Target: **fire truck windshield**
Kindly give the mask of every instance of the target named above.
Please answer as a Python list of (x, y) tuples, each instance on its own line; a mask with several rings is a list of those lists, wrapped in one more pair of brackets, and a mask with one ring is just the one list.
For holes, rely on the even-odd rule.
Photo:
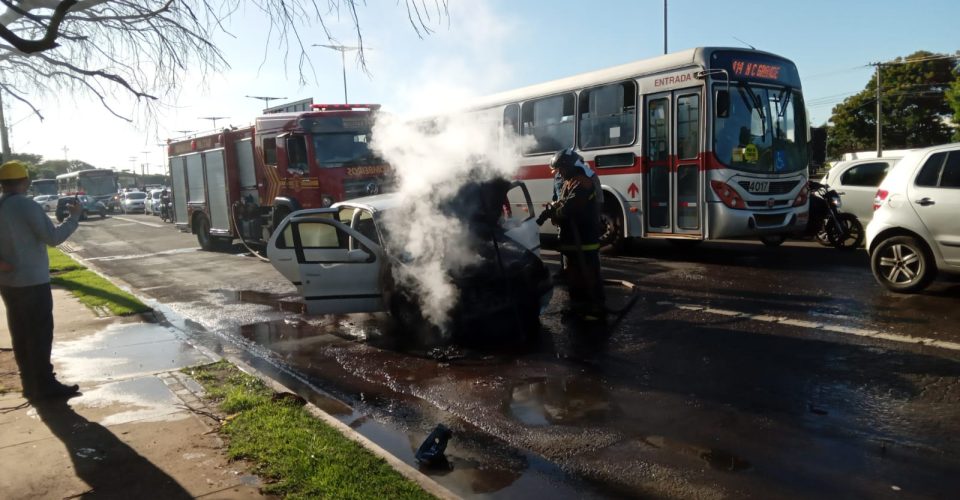
[(369, 147), (370, 135), (369, 131), (352, 131), (332, 133), (314, 134), (312, 138), (317, 164), (322, 168), (331, 168), (369, 164), (377, 161), (373, 152)]

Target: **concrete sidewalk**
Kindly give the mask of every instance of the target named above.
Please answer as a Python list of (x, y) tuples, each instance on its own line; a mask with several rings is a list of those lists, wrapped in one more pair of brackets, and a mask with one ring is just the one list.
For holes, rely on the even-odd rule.
[(174, 330), (160, 325), (115, 318), (98, 318), (66, 291), (54, 289), (55, 329), (53, 359), (60, 381), (80, 384), (82, 395), (71, 400), (32, 405), (23, 399), (5, 320), (5, 312), (0, 305), (0, 411), (0, 499), (127, 498), (202, 498), (213, 499), (260, 498), (258, 477), (247, 474), (248, 464), (228, 461), (212, 420), (203, 415), (202, 388), (179, 369), (215, 361), (177, 337)]

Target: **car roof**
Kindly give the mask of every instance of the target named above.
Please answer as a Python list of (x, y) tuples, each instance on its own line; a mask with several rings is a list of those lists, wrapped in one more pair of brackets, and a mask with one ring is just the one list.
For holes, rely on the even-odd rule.
[(340, 208), (344, 206), (354, 207), (368, 210), (372, 212), (379, 212), (392, 209), (401, 204), (402, 198), (399, 193), (386, 193), (376, 195), (352, 199), (337, 203), (331, 206), (331, 208)]

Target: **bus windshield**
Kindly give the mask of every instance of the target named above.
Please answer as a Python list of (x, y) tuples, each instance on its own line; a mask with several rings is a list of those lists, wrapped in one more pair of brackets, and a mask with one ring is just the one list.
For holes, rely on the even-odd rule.
[(322, 168), (328, 168), (370, 164), (378, 161), (369, 146), (370, 136), (370, 131), (349, 131), (345, 132), (327, 133), (314, 134), (312, 138), (317, 164)]
[(113, 194), (117, 193), (117, 186), (116, 181), (113, 175), (101, 175), (97, 176), (83, 176), (79, 178), (80, 190), (86, 194), (95, 197)]
[[(807, 136), (805, 110), (801, 94), (787, 87), (772, 87), (742, 83), (729, 85), (729, 114), (725, 117), (716, 116), (714, 120), (714, 152), (719, 161), (733, 169), (754, 173), (772, 174), (789, 173), (805, 169), (807, 165)], [(716, 85), (713, 90), (727, 90), (727, 85)]]
[(57, 182), (53, 179), (39, 179), (32, 181), (30, 188), (35, 195), (53, 195), (57, 194)]

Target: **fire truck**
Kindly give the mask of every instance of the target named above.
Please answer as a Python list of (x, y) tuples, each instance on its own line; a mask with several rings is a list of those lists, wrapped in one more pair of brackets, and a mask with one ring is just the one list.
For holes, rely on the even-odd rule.
[(379, 105), (365, 104), (312, 104), (308, 111), (265, 114), (255, 119), (254, 125), (241, 128), (228, 128), (209, 134), (168, 141), (168, 155), (175, 223), (182, 231), (194, 233), (202, 250), (223, 249), (238, 238), (245, 244), (263, 246), (281, 220), (294, 210), (328, 207), (336, 202), (357, 197), (378, 194), (390, 184), (390, 168), (370, 149), (371, 131)]

